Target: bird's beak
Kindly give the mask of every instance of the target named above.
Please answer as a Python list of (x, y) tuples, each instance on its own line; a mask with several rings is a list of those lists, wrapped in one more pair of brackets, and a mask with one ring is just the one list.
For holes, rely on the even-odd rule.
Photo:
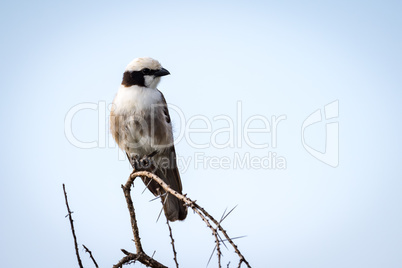
[(154, 75), (155, 77), (159, 77), (167, 75), (171, 74), (170, 73), (170, 72), (164, 68), (161, 68), (161, 69), (155, 72)]

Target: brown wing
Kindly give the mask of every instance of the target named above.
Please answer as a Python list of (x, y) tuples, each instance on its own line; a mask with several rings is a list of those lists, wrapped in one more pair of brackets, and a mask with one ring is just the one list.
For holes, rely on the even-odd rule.
[(161, 94), (164, 107), (163, 108), (163, 112), (165, 116), (166, 122), (170, 124), (171, 122), (171, 121), (168, 109), (167, 103), (165, 98), (162, 92), (158, 90), (160, 93)]
[[(174, 146), (173, 145), (168, 148), (155, 157), (156, 164), (156, 170), (153, 172), (159, 177), (173, 189), (179, 193), (182, 193), (182, 185), (180, 175), (178, 170), (177, 163), (176, 155)], [(150, 191), (156, 196), (162, 193), (162, 199), (164, 203), (164, 208), (165, 214), (170, 221), (181, 220), (185, 220), (187, 213), (187, 208), (182, 201), (171, 195), (163, 195), (165, 193), (163, 189), (157, 183), (146, 178), (143, 178), (143, 181)], [(166, 101), (162, 93), (161, 93), (164, 106), (163, 109), (163, 114), (164, 112), (166, 122), (170, 124), (171, 121)], [(157, 162), (159, 158), (160, 163)], [(162, 161), (167, 161), (167, 163)]]

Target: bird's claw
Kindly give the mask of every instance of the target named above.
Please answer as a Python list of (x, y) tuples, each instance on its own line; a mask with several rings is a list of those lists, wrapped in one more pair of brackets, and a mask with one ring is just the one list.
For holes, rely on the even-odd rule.
[(147, 170), (151, 167), (152, 163), (152, 159), (147, 156), (144, 156), (143, 158), (139, 160), (139, 164), (140, 166), (143, 170)]
[(137, 154), (131, 154), (130, 156), (130, 160), (131, 164), (135, 171), (150, 171), (154, 165), (152, 158), (154, 156), (157, 154), (157, 151), (155, 151), (151, 153), (151, 154), (143, 156), (142, 158)]

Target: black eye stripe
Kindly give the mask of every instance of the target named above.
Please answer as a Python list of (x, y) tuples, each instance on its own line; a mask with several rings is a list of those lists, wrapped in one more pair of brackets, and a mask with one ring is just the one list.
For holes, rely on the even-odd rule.
[(136, 71), (132, 72), (126, 71), (123, 75), (123, 79), (122, 84), (128, 87), (133, 86), (131, 85), (145, 86), (144, 75), (141, 71)]
[[(141, 86), (144, 87), (145, 85), (145, 81), (144, 76), (147, 75), (153, 75), (159, 70), (151, 70), (147, 68), (145, 68), (139, 71), (130, 71), (132, 72), (126, 71), (123, 75), (123, 79), (122, 84), (125, 86), (129, 87), (135, 85)], [(150, 71), (145, 71), (145, 69), (147, 69)], [(145, 72), (147, 74), (144, 74), (144, 70)]]
[(158, 71), (156, 70), (150, 70), (149, 68), (145, 68), (141, 70), (141, 74), (142, 73), (145, 75), (153, 75)]

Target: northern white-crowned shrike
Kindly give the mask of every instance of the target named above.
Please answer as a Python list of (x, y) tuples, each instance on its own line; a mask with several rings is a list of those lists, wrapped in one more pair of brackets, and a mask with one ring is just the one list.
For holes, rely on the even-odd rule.
[[(123, 76), (123, 80), (113, 103), (110, 115), (110, 122), (111, 132), (119, 147), (126, 152), (130, 162), (134, 166), (135, 161), (144, 157), (152, 157), (153, 168), (153, 172), (177, 192), (182, 193), (182, 185), (176, 161), (176, 157), (173, 139), (172, 127), (167, 105), (163, 94), (156, 88), (159, 82), (161, 77), (170, 74), (158, 61), (147, 57), (135, 59), (127, 65), (126, 69)], [(184, 220), (187, 214), (187, 209), (182, 202), (174, 196), (166, 193), (155, 181), (143, 177), (143, 180), (149, 190), (156, 196), (161, 195), (165, 214), (169, 221)]]

